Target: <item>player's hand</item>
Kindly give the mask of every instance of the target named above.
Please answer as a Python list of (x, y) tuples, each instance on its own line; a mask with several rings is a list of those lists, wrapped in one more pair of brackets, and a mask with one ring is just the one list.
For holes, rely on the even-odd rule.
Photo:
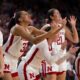
[(74, 55), (75, 55), (79, 48), (80, 47), (72, 47), (74, 46), (70, 47), (69, 52)]
[(57, 29), (63, 28), (63, 26), (58, 24), (59, 23), (57, 23), (53, 21), (51, 24), (51, 28), (52, 30)]
[(73, 27), (77, 26), (76, 25), (77, 18), (74, 16), (70, 16), (70, 20), (67, 21), (73, 26), (71, 27)]
[(3, 69), (0, 69), (0, 77), (1, 79), (4, 75)]
[(69, 54), (70, 54), (69, 58), (67, 60), (71, 62), (72, 63), (73, 63), (75, 59), (75, 55), (79, 48), (80, 47), (75, 47), (71, 46), (69, 50)]

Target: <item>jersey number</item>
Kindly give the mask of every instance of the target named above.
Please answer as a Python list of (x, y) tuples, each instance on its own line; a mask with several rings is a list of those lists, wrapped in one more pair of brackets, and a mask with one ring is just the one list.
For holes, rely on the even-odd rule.
[(61, 45), (62, 43), (62, 36), (59, 36), (57, 40), (57, 45)]
[(21, 52), (25, 52), (27, 50), (28, 44), (29, 43), (23, 43), (23, 48), (19, 51)]

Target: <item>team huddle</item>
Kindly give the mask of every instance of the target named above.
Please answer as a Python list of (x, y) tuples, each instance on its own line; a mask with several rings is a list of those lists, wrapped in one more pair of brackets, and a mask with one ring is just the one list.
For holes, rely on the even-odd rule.
[[(48, 11), (47, 16), (48, 21), (47, 22), (41, 29), (38, 29), (32, 26), (33, 20), (32, 22), (31, 15), (26, 11), (20, 11), (16, 12), (14, 16), (11, 20), (9, 24), (10, 27), (12, 27), (10, 31), (10, 34), (8, 39), (6, 43), (3, 46), (2, 45), (3, 41), (2, 34), (0, 31), (0, 46), (2, 46), (2, 47), (1, 51), (2, 50), (0, 57), (1, 57), (0, 66), (0, 78), (1, 76), (3, 80), (66, 80), (66, 73), (68, 65), (67, 65), (69, 61), (66, 61), (69, 59), (74, 56), (74, 55), (79, 48), (80, 47), (75, 47), (76, 44), (79, 43), (79, 39), (78, 34), (76, 27), (76, 23), (77, 19), (76, 20), (75, 16), (70, 16), (69, 20), (68, 21), (65, 17), (64, 20), (61, 16), (60, 12), (56, 9), (53, 8)], [(80, 62), (80, 53), (77, 58), (75, 63), (76, 73), (78, 77), (78, 80), (80, 80), (80, 68), (79, 70)], [(71, 26), (71, 28), (67, 27), (67, 21)], [(67, 50), (68, 43), (69, 41), (70, 48)], [(21, 59), (20, 63), (19, 60), (19, 59)], [(29, 45), (32, 44), (32, 46)], [(1, 55), (3, 54), (4, 56)], [(19, 61), (19, 65), (18, 63)], [(26, 56), (23, 56), (24, 55)]]

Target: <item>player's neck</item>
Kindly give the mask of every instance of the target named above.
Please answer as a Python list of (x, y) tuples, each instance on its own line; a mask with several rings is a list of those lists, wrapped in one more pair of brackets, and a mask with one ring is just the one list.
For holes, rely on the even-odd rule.
[(19, 24), (25, 28), (29, 25), (29, 24), (22, 22)]
[(54, 23), (59, 24), (61, 22), (57, 20), (54, 20), (50, 23)]

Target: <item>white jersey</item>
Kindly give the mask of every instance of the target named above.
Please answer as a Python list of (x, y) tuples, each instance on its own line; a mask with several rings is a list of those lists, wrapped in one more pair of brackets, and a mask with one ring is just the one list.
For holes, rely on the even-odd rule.
[(18, 58), (22, 55), (27, 51), (28, 45), (29, 42), (27, 40), (23, 39), (19, 36), (14, 36), (11, 32), (7, 41), (4, 45), (3, 48), (3, 52), (7, 54), (9, 54), (17, 58)]
[[(66, 48), (63, 50), (61, 49), (62, 45), (65, 41), (65, 30), (63, 27), (55, 36), (55, 38), (53, 35), (53, 38), (50, 43), (51, 43), (51, 51), (52, 49), (51, 56), (52, 54), (51, 58), (54, 58), (50, 60), (52, 60), (52, 64), (50, 66), (46, 64), (47, 65), (46, 68), (46, 70), (47, 68), (46, 73), (53, 72), (61, 72), (66, 71), (67, 68), (66, 59), (62, 60), (63, 61), (59, 64), (56, 64), (56, 60), (57, 61), (59, 62), (61, 59), (62, 58), (66, 55)], [(47, 28), (45, 29), (50, 29), (46, 27), (50, 27), (50, 24), (46, 24), (43, 28), (43, 29)], [(51, 71), (48, 70), (49, 66), (51, 70)], [(61, 24), (58, 24), (58, 26), (61, 26)], [(46, 55), (47, 55), (47, 54), (46, 53)], [(48, 56), (48, 58), (49, 58), (49, 57)]]
[(62, 29), (58, 32), (56, 41), (54, 42), (52, 42), (52, 47), (54, 55), (55, 54), (59, 53), (60, 49), (61, 51), (61, 46), (65, 41), (65, 32), (64, 28)]
[[(54, 39), (52, 42), (51, 48), (52, 47), (52, 51), (53, 51), (52, 53), (55, 54), (59, 53), (60, 50), (61, 50), (61, 45), (65, 42), (65, 29), (63, 28), (56, 34), (55, 39), (54, 39), (54, 36), (53, 39)], [(47, 29), (47, 27), (51, 27), (50, 24), (47, 24), (43, 26), (43, 29)], [(62, 26), (61, 24), (58, 24), (58, 26)], [(54, 40), (56, 40), (54, 41)]]
[[(31, 48), (27, 53), (25, 57), (22, 57), (22, 60), (18, 67), (18, 71), (20, 79), (23, 80), (39, 80), (35, 78), (37, 77), (35, 76), (38, 76), (40, 72), (44, 72), (47, 73), (45, 71), (47, 70), (44, 69), (43, 68), (45, 68), (47, 66), (44, 66), (45, 60), (48, 60), (46, 61), (51, 62), (52, 58), (51, 60), (51, 53), (50, 55), (51, 51), (49, 51), (48, 43), (46, 39), (37, 44), (32, 46)], [(44, 70), (42, 70), (41, 71), (41, 66), (42, 66), (44, 67), (42, 68)]]
[(4, 45), (3, 44), (3, 35), (1, 31), (0, 32), (0, 46)]
[[(22, 60), (25, 60), (26, 62), (30, 61), (29, 62), (28, 64), (34, 67), (35, 68), (39, 69), (41, 64), (44, 60), (44, 59), (48, 59), (48, 57), (47, 53), (50, 54), (52, 52), (50, 52), (48, 47), (46, 46), (49, 46), (45, 43), (47, 43), (47, 40), (45, 40), (36, 45), (33, 45), (31, 48), (27, 53), (25, 57), (22, 57)], [(36, 63), (37, 63), (37, 64), (36, 65)]]

